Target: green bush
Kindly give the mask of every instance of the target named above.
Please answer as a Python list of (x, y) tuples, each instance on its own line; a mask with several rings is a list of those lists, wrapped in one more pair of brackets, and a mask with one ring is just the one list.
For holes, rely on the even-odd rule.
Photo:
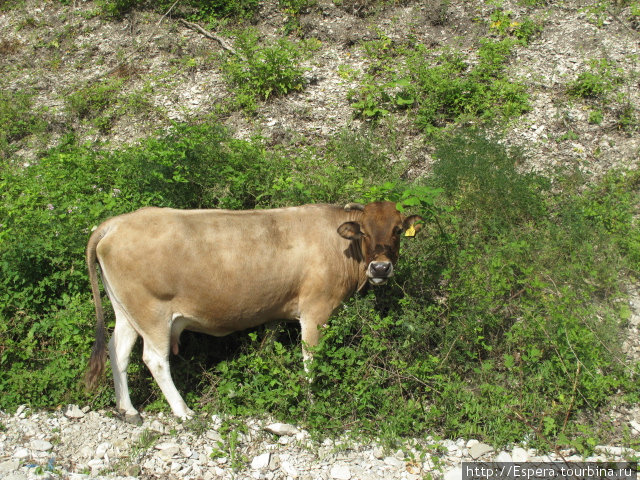
[[(434, 172), (423, 192), (427, 207), (433, 200), (434, 187), (441, 187), (440, 208), (432, 209), (424, 231), (413, 240), (404, 242), (394, 285), (353, 298), (331, 319), (312, 366), (314, 382), (308, 387), (301, 366), (298, 335), (252, 333), (239, 355), (220, 364), (206, 401), (217, 411), (247, 414), (270, 412), (277, 417), (304, 424), (314, 431), (342, 433), (346, 425), (359, 434), (379, 436), (391, 444), (400, 436), (417, 436), (436, 433), (451, 438), (473, 436), (502, 446), (529, 437), (531, 445), (549, 449), (556, 444), (570, 444), (586, 453), (599, 439), (599, 411), (613, 392), (639, 393), (633, 375), (637, 369), (621, 362), (619, 334), (625, 311), (620, 305), (620, 271), (637, 271), (637, 224), (632, 215), (638, 201), (637, 174), (613, 174), (605, 183), (578, 193), (582, 184), (565, 173), (556, 180), (565, 186), (561, 194), (552, 189), (550, 182), (536, 174), (518, 172), (518, 152), (508, 152), (494, 140), (467, 133), (441, 143), (437, 151)], [(397, 183), (370, 190), (381, 196), (395, 195)], [(615, 198), (620, 200), (614, 208), (608, 206)], [(408, 188), (420, 193), (418, 184)]]
[(161, 14), (165, 14), (171, 8), (174, 13), (188, 18), (192, 20), (209, 21), (228, 18), (239, 21), (250, 19), (256, 14), (259, 6), (259, 0), (187, 0), (175, 5), (173, 1), (163, 0), (152, 2), (145, 0), (100, 0), (99, 4), (102, 11), (105, 16), (118, 19), (135, 9), (151, 9)]
[(467, 121), (485, 122), (506, 120), (521, 115), (530, 109), (528, 96), (524, 85), (513, 81), (506, 76), (505, 68), (515, 42), (512, 38), (495, 41), (486, 39), (481, 42), (478, 52), (478, 62), (472, 67), (460, 52), (446, 52), (439, 55), (435, 62), (428, 60), (427, 51), (422, 45), (406, 53), (406, 64), (404, 68), (396, 68), (391, 80), (380, 81), (377, 76), (368, 75), (361, 88), (350, 93), (349, 98), (357, 115), (367, 119), (376, 119), (398, 110), (406, 109), (415, 114), (416, 124), (429, 135), (434, 134), (451, 124), (463, 124)]
[[(107, 218), (149, 205), (185, 208), (250, 208), (313, 202), (345, 201), (352, 191), (368, 187), (373, 169), (378, 168), (384, 159), (365, 138), (336, 139), (327, 150), (328, 164), (312, 151), (289, 160), (279, 152), (266, 153), (259, 139), (247, 141), (233, 139), (225, 129), (215, 124), (186, 125), (177, 124), (168, 135), (117, 151), (76, 145), (71, 138), (68, 143), (43, 155), (38, 161), (28, 167), (4, 165), (0, 185), (0, 386), (0, 409), (28, 401), (35, 406), (50, 406), (84, 397), (77, 379), (81, 379), (91, 342), (94, 321), (87, 282), (84, 249), (92, 228)], [(133, 385), (146, 375), (144, 369), (133, 367)]]
[(300, 45), (285, 38), (280, 38), (275, 41), (261, 41), (257, 32), (252, 29), (245, 29), (238, 34), (235, 44), (236, 54), (228, 56), (223, 63), (223, 71), (227, 80), (234, 90), (235, 102), (240, 106), (249, 110), (255, 110), (255, 103), (259, 100), (267, 100), (273, 97), (283, 95), (296, 90), (301, 90), (304, 86), (304, 68), (300, 65), (304, 52)]
[(576, 79), (567, 85), (567, 93), (572, 96), (581, 98), (602, 99), (609, 93), (615, 89), (623, 80), (619, 72), (612, 63), (605, 59), (596, 59), (589, 62), (589, 69), (580, 73)]
[(0, 131), (0, 161), (8, 159), (17, 148), (18, 142), (28, 136), (46, 131), (47, 127), (47, 123), (32, 111), (32, 103), (31, 99), (32, 95), (24, 91), (11, 92), (3, 89), (0, 93), (0, 123), (3, 127)]
[[(432, 174), (416, 182), (401, 181), (402, 165), (391, 168), (385, 150), (373, 136), (342, 133), (323, 148), (267, 149), (260, 140), (236, 141), (219, 124), (175, 125), (168, 135), (115, 151), (69, 143), (47, 152), (30, 167), (3, 166), (0, 191), (0, 409), (27, 402), (36, 408), (89, 400), (79, 384), (89, 352), (94, 324), (83, 253), (90, 230), (105, 218), (143, 206), (258, 208), (312, 202), (390, 199), (426, 217), (423, 231), (413, 239), (404, 239), (393, 283), (351, 298), (333, 316), (311, 366), (314, 381), (310, 384), (303, 371), (298, 327), (259, 328), (218, 340), (185, 332), (179, 357), (172, 358), (173, 366), (184, 373), (175, 380), (190, 404), (221, 413), (261, 415), (265, 413), (306, 426), (316, 434), (351, 432), (380, 437), (391, 446), (400, 437), (438, 434), (452, 438), (472, 436), (500, 446), (530, 438), (530, 445), (545, 448), (567, 444), (586, 452), (601, 440), (601, 411), (614, 393), (632, 400), (640, 396), (637, 365), (624, 363), (620, 345), (621, 324), (630, 313), (620, 301), (624, 277), (640, 272), (640, 237), (636, 217), (640, 172), (612, 172), (599, 182), (588, 185), (578, 172), (558, 172), (551, 182), (538, 174), (522, 172), (522, 154), (505, 149), (499, 140), (465, 132), (438, 142)], [(165, 403), (136, 352), (130, 372), (134, 401), (165, 409)], [(111, 388), (90, 399), (94, 405), (110, 404)]]

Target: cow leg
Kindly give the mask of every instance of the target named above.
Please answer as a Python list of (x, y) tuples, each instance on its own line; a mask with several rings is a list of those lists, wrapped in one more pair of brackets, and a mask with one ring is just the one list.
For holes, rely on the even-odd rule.
[(151, 372), (168, 402), (174, 414), (183, 419), (191, 418), (194, 414), (192, 410), (188, 408), (186, 404), (175, 386), (170, 373), (169, 356), (169, 334), (167, 333), (165, 342), (160, 345), (157, 345), (146, 338), (144, 339), (143, 360)]
[(313, 361), (312, 354), (309, 348), (317, 346), (321, 336), (321, 329), (327, 322), (333, 310), (324, 307), (308, 310), (300, 316), (301, 331), (302, 343), (303, 363), (305, 371), (308, 375), (310, 363)]
[(109, 348), (114, 384), (116, 400), (116, 408), (124, 415), (126, 422), (139, 424), (143, 422), (138, 412), (133, 406), (130, 399), (127, 378), (127, 369), (131, 352), (138, 335), (136, 331), (132, 326), (123, 313), (118, 309), (117, 304), (114, 304), (114, 309), (116, 313), (116, 322), (113, 334), (109, 342)]

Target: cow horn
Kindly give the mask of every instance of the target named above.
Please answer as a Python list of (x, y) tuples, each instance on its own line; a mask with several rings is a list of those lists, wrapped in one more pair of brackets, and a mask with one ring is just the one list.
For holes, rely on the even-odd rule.
[(350, 211), (355, 210), (364, 211), (365, 206), (359, 203), (349, 203), (344, 206), (344, 210), (346, 211)]

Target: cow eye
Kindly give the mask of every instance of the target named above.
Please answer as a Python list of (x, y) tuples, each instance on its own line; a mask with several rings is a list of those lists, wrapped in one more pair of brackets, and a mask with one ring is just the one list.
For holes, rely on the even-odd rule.
[(396, 235), (400, 235), (402, 232), (402, 228), (398, 226), (396, 226), (393, 231), (394, 234)]

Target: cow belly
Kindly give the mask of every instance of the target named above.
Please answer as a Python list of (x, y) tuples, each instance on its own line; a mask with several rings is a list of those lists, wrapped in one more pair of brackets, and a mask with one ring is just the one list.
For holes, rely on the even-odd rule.
[[(176, 305), (180, 303), (177, 298), (173, 317), (183, 325), (181, 329), (185, 329), (217, 336), (224, 336), (236, 331), (255, 327), (271, 320), (290, 320), (298, 318), (297, 299), (267, 302), (265, 297), (258, 296), (252, 299), (235, 297), (237, 303), (233, 303), (226, 299), (213, 294), (205, 300), (185, 302), (189, 305)], [(250, 300), (261, 302), (253, 304)]]

